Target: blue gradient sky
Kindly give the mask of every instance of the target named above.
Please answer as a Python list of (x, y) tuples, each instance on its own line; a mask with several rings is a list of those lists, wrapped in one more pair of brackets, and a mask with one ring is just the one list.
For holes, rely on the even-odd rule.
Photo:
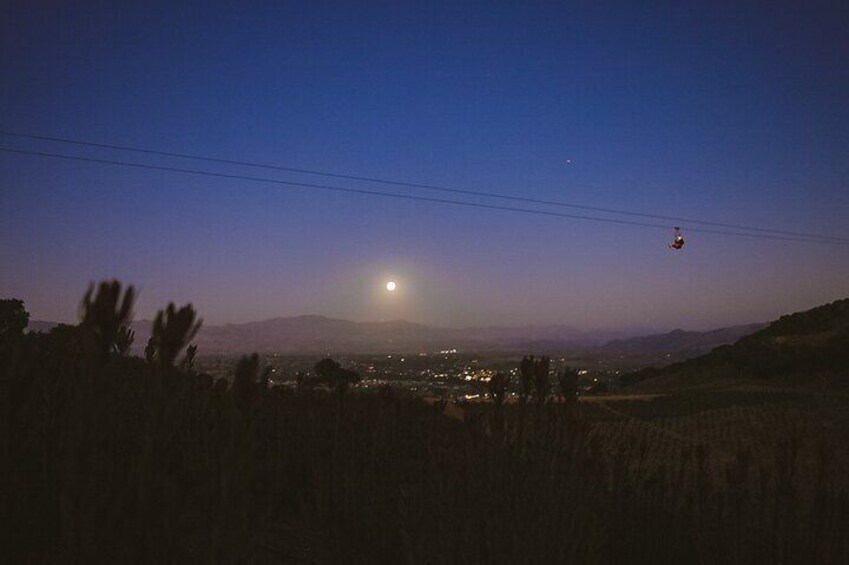
[[(649, 212), (849, 237), (849, 11), (844, 3), (765, 3), (761, 6), (668, 3), (449, 3), (387, 2), (269, 2), (249, 9), (207, 2), (145, 2), (128, 9), (111, 2), (55, 3), (5, 2), (0, 10), (0, 129), (67, 137)], [(702, 328), (767, 319), (849, 295), (849, 247), (690, 234), (684, 253), (667, 250), (667, 231), (258, 185), (242, 182), (0, 154), (0, 295), (22, 297), (35, 319), (72, 320), (87, 282), (113, 276), (141, 287), (136, 317), (148, 317), (168, 301), (193, 302), (209, 324), (310, 313), (360, 320), (399, 318), (440, 325), (562, 323), (595, 328)], [(0, 146), (194, 167), (191, 163), (0, 137)], [(317, 182), (311, 177), (202, 164), (211, 170)], [(389, 277), (400, 283), (394, 296), (380, 290)]]

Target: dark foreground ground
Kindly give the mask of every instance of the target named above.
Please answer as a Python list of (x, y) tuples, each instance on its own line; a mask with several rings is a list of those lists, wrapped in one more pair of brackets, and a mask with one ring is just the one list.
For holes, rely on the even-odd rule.
[(71, 356), (54, 340), (33, 338), (2, 351), (1, 522), (5, 563), (464, 563), (849, 563), (847, 476), (849, 402), (846, 397), (749, 386), (668, 394), (603, 396), (567, 403), (449, 406), (393, 396), (390, 392), (351, 394), (264, 388), (257, 366), (246, 360), (232, 385), (185, 370), (132, 358), (89, 359), (84, 352)]

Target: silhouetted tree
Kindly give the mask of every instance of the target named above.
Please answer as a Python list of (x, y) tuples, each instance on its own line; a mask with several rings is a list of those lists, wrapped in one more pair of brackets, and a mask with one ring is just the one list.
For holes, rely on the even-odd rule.
[(267, 389), (272, 367), (266, 367), (260, 371), (260, 362), (258, 354), (254, 353), (250, 356), (242, 356), (238, 362), (235, 370), (232, 389), (234, 401), (243, 414), (246, 414), (258, 396)]
[(135, 289), (130, 285), (123, 293), (121, 283), (116, 280), (101, 282), (97, 287), (97, 294), (93, 283), (89, 288), (80, 305), (81, 328), (83, 336), (83, 347), (88, 355), (100, 361), (105, 361), (110, 352), (114, 351), (119, 332), (122, 327), (129, 325), (132, 317), (132, 309), (135, 299)]
[(196, 312), (190, 303), (177, 310), (174, 304), (170, 303), (165, 310), (158, 312), (153, 324), (152, 335), (157, 346), (160, 366), (165, 367), (172, 367), (179, 353), (185, 348), (201, 327), (202, 320), (197, 319)]
[(119, 355), (124, 356), (128, 355), (130, 349), (134, 341), (135, 332), (125, 325), (121, 326), (117, 334), (114, 346), (115, 350)]
[(181, 369), (189, 371), (194, 368), (197, 352), (198, 346), (193, 344), (187, 347), (186, 353), (181, 363)]
[(2, 299), (0, 302), (0, 341), (11, 335), (21, 335), (27, 326), (29, 319), (29, 315), (24, 306), (24, 302), (19, 299)]
[(314, 366), (314, 370), (318, 378), (329, 381), (335, 372), (341, 369), (341, 364), (328, 357), (317, 362)]
[(256, 385), (258, 381), (259, 371), (259, 355), (255, 353), (250, 356), (245, 356), (241, 357), (237, 364), (235, 371), (232, 389), (234, 401), (239, 409), (244, 413), (248, 410), (256, 393)]
[(496, 407), (500, 407), (503, 403), (507, 390), (509, 382), (509, 377), (498, 371), (490, 380), (488, 384), (489, 392)]
[(344, 368), (337, 362), (328, 357), (316, 363), (314, 367), (314, 370), (319, 380), (326, 383), (332, 387), (337, 388), (340, 392), (344, 392), (350, 384), (354, 384), (360, 381), (360, 376), (354, 371)]
[(550, 358), (544, 355), (533, 364), (533, 382), (536, 393), (537, 400), (540, 404), (544, 402), (550, 389), (550, 382), (549, 378), (550, 366)]
[(531, 393), (534, 376), (534, 356), (525, 356), (520, 363), (520, 385), (521, 383), (520, 396), (523, 403)]
[(571, 404), (577, 400), (578, 382), (578, 370), (567, 366), (558, 376), (559, 386), (559, 392), (561, 401)]
[(158, 357), (158, 346), (156, 337), (152, 335), (148, 340), (144, 350), (144, 354), (145, 360), (149, 363), (153, 363)]

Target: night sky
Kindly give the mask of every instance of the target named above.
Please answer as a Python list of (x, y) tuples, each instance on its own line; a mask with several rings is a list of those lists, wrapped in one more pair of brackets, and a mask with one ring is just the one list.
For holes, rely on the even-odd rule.
[[(844, 2), (699, 3), (541, 3), (381, 2), (224, 3), (139, 2), (136, 8), (116, 8), (117, 2), (4, 2), (0, 11), (0, 129), (573, 203), (849, 238), (849, 10)], [(0, 153), (0, 297), (22, 297), (34, 319), (71, 321), (88, 282), (114, 276), (141, 289), (136, 318), (149, 317), (169, 301), (193, 302), (207, 323), (235, 322), (314, 313), (355, 320), (401, 319), (447, 326), (563, 323), (588, 328), (701, 329), (770, 319), (849, 295), (849, 246), (689, 233), (683, 253), (667, 248), (673, 229), (646, 228), (321, 191)], [(196, 162), (0, 136), (0, 146), (438, 197), (436, 192)], [(382, 285), (391, 278), (399, 285), (390, 295)]]

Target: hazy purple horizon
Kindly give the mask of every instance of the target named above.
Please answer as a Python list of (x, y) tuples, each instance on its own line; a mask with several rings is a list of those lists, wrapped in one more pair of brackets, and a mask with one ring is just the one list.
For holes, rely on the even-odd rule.
[[(288, 318), (317, 317), (340, 321), (363, 323), (406, 322), (438, 328), (451, 329), (518, 328), (539, 328), (549, 326), (561, 326), (572, 327), (579, 331), (594, 332), (616, 332), (629, 336), (634, 336), (665, 333), (673, 330), (696, 331), (706, 331), (739, 325), (768, 323), (783, 315), (808, 310), (831, 301), (804, 306), (784, 312), (780, 312), (761, 319), (738, 320), (722, 323), (702, 325), (696, 324), (649, 325), (641, 324), (634, 324), (618, 326), (582, 326), (561, 321), (548, 323), (524, 322), (501, 324), (471, 324), (445, 325), (402, 318), (379, 319), (373, 318), (354, 319), (325, 314), (307, 313), (298, 313), (279, 315), (269, 315), (263, 318), (216, 322), (204, 319), (204, 326), (223, 326), (231, 324), (259, 323)], [(30, 321), (44, 323), (65, 323), (76, 324), (78, 320), (75, 314), (67, 314), (62, 318), (48, 318), (35, 315), (27, 305), (30, 315)], [(139, 323), (151, 322), (155, 316), (155, 310), (140, 316), (137, 307), (132, 320)], [(200, 317), (204, 318), (202, 311), (198, 308)], [(833, 299), (838, 300), (849, 296), (844, 296)], [(193, 304), (197, 309), (197, 304)]]

